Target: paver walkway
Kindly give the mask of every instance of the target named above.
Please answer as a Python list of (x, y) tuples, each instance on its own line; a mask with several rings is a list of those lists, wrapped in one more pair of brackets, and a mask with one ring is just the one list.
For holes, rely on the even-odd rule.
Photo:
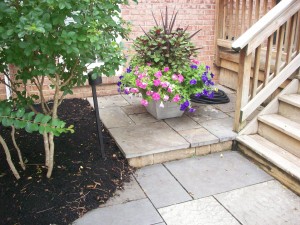
[(125, 185), (124, 191), (120, 191), (101, 208), (90, 211), (81, 218), (75, 221), (73, 225), (300, 225), (300, 198), (271, 177), (239, 153), (234, 151), (221, 152), (200, 157), (196, 157), (160, 164), (153, 165), (137, 170), (133, 177), (131, 182)]
[[(145, 107), (140, 104), (141, 98), (122, 95), (107, 96), (98, 98), (98, 103), (100, 115), (102, 121), (131, 165), (135, 167), (141, 167), (145, 166), (177, 159), (181, 159), (197, 155), (202, 155), (217, 151), (230, 150), (232, 147), (232, 140), (234, 140), (237, 134), (232, 131), (235, 102), (236, 97), (234, 92), (227, 88), (218, 86), (225, 91), (230, 99), (230, 103), (224, 104), (211, 105), (192, 103), (196, 110), (195, 114), (186, 112), (182, 117), (162, 120), (157, 120), (146, 111)], [(93, 98), (88, 98), (89, 102), (93, 105)]]

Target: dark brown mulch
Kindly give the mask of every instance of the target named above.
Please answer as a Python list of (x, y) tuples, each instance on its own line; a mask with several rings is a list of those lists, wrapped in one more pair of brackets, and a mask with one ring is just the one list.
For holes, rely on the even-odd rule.
[[(97, 132), (94, 112), (87, 101), (80, 99), (72, 99), (70, 100), (64, 100), (59, 110), (59, 117), (63, 120), (67, 122), (67, 125), (73, 124), (75, 127), (75, 134), (64, 134), (55, 139), (55, 168), (51, 179), (46, 179), (46, 169), (43, 165), (44, 161), (43, 144), (42, 136), (37, 134), (29, 134), (22, 130), (17, 131), (17, 141), (22, 151), (24, 158), (28, 160), (26, 171), (22, 171), (16, 162), (16, 166), (21, 175), (21, 179), (17, 181), (13, 176), (7, 165), (2, 147), (0, 150), (0, 224), (40, 225), (53, 224), (69, 224), (89, 210), (95, 208), (107, 201), (108, 198), (112, 196), (116, 189), (120, 189), (124, 182), (128, 181), (132, 171), (113, 140), (104, 128), (104, 142), (107, 159), (102, 159), (100, 152), (96, 149), (97, 141)], [(4, 136), (7, 141), (15, 159), (17, 159), (10, 138), (10, 129), (6, 128), (0, 127), (0, 133)]]

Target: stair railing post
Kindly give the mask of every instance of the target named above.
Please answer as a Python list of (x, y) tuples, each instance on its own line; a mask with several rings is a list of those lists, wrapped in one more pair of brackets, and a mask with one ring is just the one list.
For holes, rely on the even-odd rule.
[(250, 78), (251, 72), (251, 58), (252, 54), (247, 55), (247, 46), (241, 50), (240, 53), (239, 65), (238, 76), (238, 82), (236, 100), (235, 110), (234, 127), (234, 131), (239, 132), (244, 126), (245, 125), (245, 121), (241, 121), (241, 108), (245, 106), (248, 102), (249, 98)]

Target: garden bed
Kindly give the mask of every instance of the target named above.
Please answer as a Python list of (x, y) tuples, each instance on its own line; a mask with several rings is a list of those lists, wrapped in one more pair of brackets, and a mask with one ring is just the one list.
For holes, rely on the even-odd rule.
[[(42, 136), (36, 133), (32, 134), (28, 134), (23, 130), (17, 130), (16, 138), (20, 148), (27, 163), (27, 167), (24, 172), (16, 162), (16, 166), (21, 175), (21, 179), (17, 181), (8, 168), (4, 153), (1, 146), (0, 155), (0, 223), (8, 225), (11, 224), (29, 225), (38, 224), (69, 224), (88, 211), (95, 208), (106, 202), (108, 198), (112, 196), (116, 189), (121, 189), (124, 182), (129, 181), (132, 170), (120, 152), (114, 141), (110, 136), (107, 130), (103, 128), (105, 150), (107, 158), (103, 159), (99, 151), (96, 146), (98, 146), (95, 113), (86, 100), (78, 99), (63, 100), (63, 102), (59, 109), (59, 118), (67, 122), (67, 126), (73, 124), (75, 128), (75, 134), (64, 134), (55, 139), (55, 165), (52, 178), (47, 179), (45, 174), (47, 170), (44, 166), (44, 149)], [(9, 128), (0, 127), (1, 133), (7, 142), (15, 160), (16, 158), (16, 152), (12, 146)]]

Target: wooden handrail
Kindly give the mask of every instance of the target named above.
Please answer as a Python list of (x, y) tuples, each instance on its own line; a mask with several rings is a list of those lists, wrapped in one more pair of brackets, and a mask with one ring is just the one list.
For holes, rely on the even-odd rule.
[(283, 24), (294, 14), (299, 10), (300, 6), (300, 0), (283, 0), (273, 8), (264, 16), (256, 23), (236, 40), (233, 42), (232, 47), (235, 51), (239, 51), (248, 45), (247, 54), (248, 55), (254, 51), (261, 43), (273, 33)]

